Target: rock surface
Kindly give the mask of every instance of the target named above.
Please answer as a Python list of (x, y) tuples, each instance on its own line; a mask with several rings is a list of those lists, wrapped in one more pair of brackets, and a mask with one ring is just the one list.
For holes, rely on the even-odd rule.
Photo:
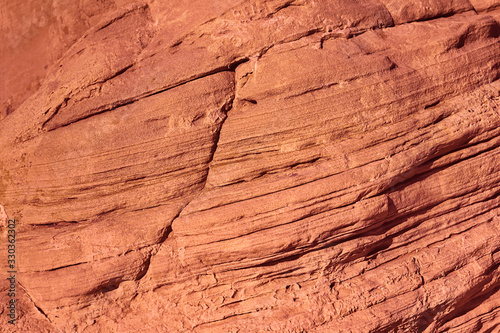
[(112, 0), (63, 3), (45, 0), (1, 4), (1, 67), (0, 176), (1, 232), (5, 245), (8, 218), (17, 220), (18, 317), (16, 327), (7, 324), (6, 260), (2, 260), (0, 332), (500, 332), (500, 0), (366, 0), (280, 0), (143, 2)]

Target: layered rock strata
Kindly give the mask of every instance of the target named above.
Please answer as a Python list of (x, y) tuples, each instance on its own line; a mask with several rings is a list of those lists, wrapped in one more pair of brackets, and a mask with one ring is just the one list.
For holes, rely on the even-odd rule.
[[(8, 218), (17, 220), (18, 307), (17, 332), (495, 332), (500, 331), (500, 2), (496, 0), (412, 1), (283, 0), (234, 2), (221, 0), (211, 3), (199, 1), (156, 2), (84, 1), (60, 14), (54, 1), (41, 1), (42, 15), (26, 19), (31, 32), (25, 44), (13, 43), (24, 35), (6, 19), (20, 16), (24, 6), (10, 5), (3, 13), (2, 33), (12, 42), (3, 49), (24, 53), (34, 47), (43, 57), (33, 64), (31, 55), (18, 59), (4, 52), (6, 87), (1, 96), (6, 107), (0, 125), (2, 232), (6, 236)], [(13, 69), (28, 62), (34, 71), (22, 81)], [(8, 286), (3, 278), (1, 308), (5, 318)], [(49, 40), (57, 46), (50, 54), (43, 53)], [(11, 325), (1, 325), (0, 331), (13, 332)]]

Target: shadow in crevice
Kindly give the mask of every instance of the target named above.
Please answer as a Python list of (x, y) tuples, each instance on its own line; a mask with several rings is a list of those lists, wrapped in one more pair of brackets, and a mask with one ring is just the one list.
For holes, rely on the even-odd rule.
[(486, 300), (495, 294), (500, 290), (500, 281), (496, 281), (495, 284), (493, 280), (496, 274), (495, 273), (500, 266), (499, 263), (488, 268), (483, 275), (485, 278), (465, 293), (454, 301), (455, 309), (443, 317), (438, 319), (440, 324), (445, 323), (450, 320), (463, 316), (472, 310), (483, 304), (485, 300)]

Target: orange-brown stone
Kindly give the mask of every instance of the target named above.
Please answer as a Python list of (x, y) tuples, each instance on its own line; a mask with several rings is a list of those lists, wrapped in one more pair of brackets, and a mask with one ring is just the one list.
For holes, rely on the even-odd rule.
[[(500, 0), (370, 0), (366, 1), (326, 0), (179, 1), (89, 0), (68, 3), (46, 0), (5, 3), (0, 11), (0, 209), (2, 252), (0, 293), (1, 332), (498, 332), (500, 327)], [(15, 219), (16, 324), (8, 324), (10, 280), (8, 270), (9, 220)]]

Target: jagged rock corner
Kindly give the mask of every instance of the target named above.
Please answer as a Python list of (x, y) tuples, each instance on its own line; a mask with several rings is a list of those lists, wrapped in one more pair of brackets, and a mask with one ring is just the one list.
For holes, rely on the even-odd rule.
[(6, 260), (1, 259), (0, 332), (445, 332), (500, 333), (500, 0), (325, 0), (175, 1), (87, 0), (62, 2), (50, 0), (0, 1), (0, 202), (2, 210), (2, 258), (6, 257), (6, 218), (17, 219), (18, 318), (15, 330), (6, 323)]

